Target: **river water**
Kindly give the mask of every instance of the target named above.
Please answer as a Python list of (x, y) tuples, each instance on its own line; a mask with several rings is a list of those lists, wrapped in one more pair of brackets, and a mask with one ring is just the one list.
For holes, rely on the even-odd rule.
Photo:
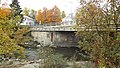
[[(77, 59), (78, 60), (80, 60), (84, 58), (80, 55), (82, 54), (79, 48), (75, 47), (56, 47), (58, 48), (53, 48), (55, 52), (61, 54), (65, 57), (69, 59), (75, 56)], [(28, 59), (29, 60), (38, 60), (39, 59), (38, 48), (25, 48), (25, 52), (26, 56)]]

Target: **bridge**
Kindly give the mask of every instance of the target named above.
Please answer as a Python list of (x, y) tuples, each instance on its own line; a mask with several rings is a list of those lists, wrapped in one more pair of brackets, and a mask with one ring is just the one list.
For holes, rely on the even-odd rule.
[(96, 29), (96, 26), (91, 27), (93, 28), (88, 28), (88, 29), (83, 26), (79, 26), (77, 29), (74, 25), (64, 26), (60, 25), (50, 26), (46, 26), (42, 25), (44, 26), (41, 25), (37, 26), (31, 26), (30, 30), (32, 31), (36, 31), (47, 32), (60, 31), (97, 31), (95, 30), (103, 31), (107, 31), (109, 29), (111, 31), (117, 31), (115, 30), (120, 31), (120, 26), (116, 28), (114, 25), (114, 28), (112, 24), (107, 30), (107, 28), (103, 28), (99, 27), (101, 28), (97, 27), (99, 29)]
[(66, 26), (58, 25), (50, 26), (46, 25), (48, 26), (42, 25), (38, 25), (40, 26), (31, 26), (30, 31), (31, 29), (31, 34), (34, 38), (34, 41), (36, 41), (40, 43), (45, 45), (49, 45), (61, 47), (77, 47), (78, 43), (76, 36), (75, 38), (75, 33), (73, 32), (77, 31), (73, 28), (73, 26), (68, 25), (70, 26)]
[[(43, 25), (39, 25), (37, 26), (31, 26), (30, 29), (31, 30), (31, 34), (34, 38), (34, 41), (36, 41), (45, 45), (59, 46), (62, 47), (77, 47), (79, 39), (75, 37), (75, 33), (73, 32), (80, 31), (84, 31), (85, 29), (82, 25), (81, 27), (75, 29), (73, 25), (66, 26), (58, 25), (50, 26), (46, 25), (48, 26)], [(107, 31), (109, 29), (104, 28), (103, 29), (99, 28), (98, 29), (94, 28), (90, 29), (86, 29), (87, 32), (88, 31), (97, 31), (95, 30), (103, 31)], [(116, 28), (112, 26), (109, 28), (110, 31), (116, 31)], [(119, 28), (118, 26), (117, 31), (120, 31), (120, 27)]]

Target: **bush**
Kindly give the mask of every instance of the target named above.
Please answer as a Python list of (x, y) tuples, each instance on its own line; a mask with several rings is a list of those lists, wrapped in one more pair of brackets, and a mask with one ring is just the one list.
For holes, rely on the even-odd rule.
[(45, 46), (41, 47), (38, 49), (39, 57), (41, 59), (46, 59), (49, 55), (54, 54), (54, 50), (53, 49), (49, 47), (43, 47)]
[(66, 58), (62, 58), (64, 57), (60, 54), (53, 54), (51, 55), (47, 58), (44, 60), (44, 66), (42, 67), (47, 68), (63, 68), (67, 67), (67, 59)]
[(60, 54), (55, 54), (53, 49), (52, 49), (49, 47), (41, 47), (39, 50), (39, 57), (42, 59), (44, 59), (43, 64), (40, 68), (64, 68), (68, 66), (67, 63), (67, 59), (62, 57), (64, 56)]

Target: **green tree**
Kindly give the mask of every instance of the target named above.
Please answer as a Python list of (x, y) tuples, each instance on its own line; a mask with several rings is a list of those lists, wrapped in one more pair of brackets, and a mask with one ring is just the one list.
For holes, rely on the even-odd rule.
[(30, 9), (29, 11), (29, 9), (25, 7), (26, 8), (24, 8), (22, 13), (24, 14), (22, 15), (29, 16)]
[[(78, 30), (76, 33), (77, 37), (80, 37), (79, 45), (81, 48), (81, 49), (85, 51), (85, 53), (89, 54), (92, 61), (93, 60), (95, 62), (97, 67), (100, 68), (114, 68), (112, 67), (119, 68), (120, 66), (120, 44), (117, 42), (116, 35), (118, 25), (120, 22), (120, 9), (119, 0), (104, 0), (107, 2), (105, 3), (101, 2), (103, 1), (93, 0), (88, 0), (90, 1), (84, 0), (80, 0), (81, 2), (82, 7), (77, 10), (76, 15), (76, 20), (77, 24), (76, 27), (78, 28), (83, 27), (85, 28), (80, 28), (84, 31), (82, 32)], [(110, 29), (114, 27), (116, 29)]]
[[(25, 36), (28, 31), (29, 33), (29, 27), (24, 27), (20, 26), (20, 24), (22, 21), (23, 15), (21, 14), (22, 12), (22, 10), (19, 4), (18, 0), (13, 0), (12, 3), (11, 5), (10, 3), (11, 11), (12, 11), (10, 15), (9, 14), (9, 19), (10, 19), (12, 24), (15, 24), (11, 27), (13, 28), (12, 32), (13, 31), (11, 35), (10, 36), (11, 38), (16, 40), (16, 44), (19, 45), (24, 45), (24, 43), (32, 39), (28, 36)], [(29, 12), (27, 8), (25, 8), (25, 13), (27, 13), (29, 14)], [(26, 12), (26, 11), (27, 11), (28, 12)]]
[(22, 22), (23, 16), (21, 13), (22, 13), (22, 10), (19, 4), (18, 0), (13, 0), (12, 3), (11, 5), (10, 3), (10, 5), (12, 12), (11, 14), (12, 18), (17, 17), (15, 16), (19, 16), (20, 21), (19, 19), (18, 22)]
[(33, 9), (30, 10), (30, 15), (29, 16), (34, 19), (35, 19), (35, 10)]
[(64, 17), (65, 19), (66, 15), (64, 11), (63, 10), (61, 15), (63, 19)]

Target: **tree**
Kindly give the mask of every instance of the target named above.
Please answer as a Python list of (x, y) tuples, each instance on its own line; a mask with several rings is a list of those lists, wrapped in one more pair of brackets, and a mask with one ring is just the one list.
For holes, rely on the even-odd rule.
[(23, 10), (23, 15), (28, 16), (29, 16), (30, 9), (29, 11), (29, 9), (25, 7)]
[(10, 57), (8, 58), (12, 57), (21, 58), (25, 58), (24, 49), (25, 48), (21, 47), (22, 44), (23, 46), (25, 42), (29, 41), (29, 37), (27, 36), (26, 35), (27, 32), (29, 32), (29, 28), (27, 27), (23, 27), (18, 24), (20, 23), (22, 18), (20, 6), (18, 4), (17, 0), (14, 0), (13, 3), (12, 5), (11, 3), (11, 8), (8, 8), (0, 7), (0, 56), (6, 57)]
[[(0, 19), (6, 19), (6, 18), (10, 13), (10, 9), (8, 8), (4, 8), (0, 7)], [(2, 22), (1, 21), (1, 23), (2, 23)]]
[(23, 10), (22, 14), (26, 16), (28, 16), (34, 19), (35, 19), (35, 10), (33, 9), (29, 9), (25, 7)]
[[(12, 26), (13, 30), (12, 29), (13, 33), (9, 36), (13, 39), (16, 40), (16, 44), (19, 45), (24, 45), (24, 43), (30, 40), (31, 40), (30, 37), (24, 35), (28, 32), (29, 32), (29, 28), (28, 27), (24, 27), (20, 26), (19, 22), (20, 23), (21, 23), (23, 18), (22, 11), (20, 6), (18, 0), (13, 0), (12, 3), (11, 5), (10, 3), (11, 10), (11, 14), (10, 12), (9, 19), (10, 19), (12, 24), (15, 24)], [(26, 7), (25, 9), (25, 13), (28, 13), (29, 15), (29, 11)], [(26, 39), (27, 39), (27, 40), (26, 41)]]
[(18, 22), (22, 22), (23, 16), (21, 13), (22, 13), (22, 9), (20, 7), (18, 0), (13, 0), (12, 3), (11, 5), (10, 3), (11, 11), (12, 9), (11, 13), (12, 11), (11, 16), (14, 16), (11, 18), (17, 17), (15, 16), (19, 16), (20, 21), (19, 19)]
[(48, 12), (49, 10), (45, 7), (43, 8), (42, 17), (42, 22), (44, 23), (48, 23), (48, 14), (49, 16)]
[(40, 10), (39, 9), (36, 15), (36, 19), (39, 23), (43, 22), (42, 17), (42, 11)]
[[(80, 0), (81, 2), (82, 7), (77, 10), (76, 15), (77, 28), (80, 28), (81, 26), (85, 27), (80, 29), (84, 30), (83, 32), (77, 31), (79, 32), (76, 32), (77, 37), (80, 37), (79, 45), (81, 49), (85, 51), (85, 53), (89, 54), (91, 59), (95, 62), (98, 67), (99, 68), (112, 68), (114, 67), (119, 68), (120, 66), (120, 50), (120, 46), (117, 41), (116, 36), (115, 36), (117, 31), (117, 27), (120, 21), (120, 16), (119, 12), (120, 12), (119, 6), (120, 8), (119, 1), (120, 0), (104, 0), (107, 2), (103, 5), (100, 5), (104, 3), (103, 2), (99, 0), (88, 0), (90, 1), (84, 0)], [(114, 27), (115, 28), (114, 30), (110, 29)]]
[(61, 22), (62, 21), (61, 18), (62, 20), (61, 15), (60, 9), (56, 6), (54, 6), (53, 9), (53, 15), (52, 22)]
[(35, 19), (35, 10), (31, 9), (30, 11), (30, 15), (29, 16), (34, 19)]
[(36, 20), (39, 22), (44, 23), (57, 22), (61, 22), (62, 20), (62, 16), (64, 17), (65, 16), (64, 13), (65, 15), (64, 11), (62, 15), (60, 10), (57, 6), (55, 6), (51, 9), (46, 9), (48, 8), (44, 7), (43, 10), (44, 11), (38, 10), (38, 12), (36, 16)]
[(62, 18), (63, 18), (67, 17), (66, 16), (65, 12), (63, 10), (62, 12), (62, 16), (61, 14)]
[(23, 53), (23, 48), (19, 46), (17, 46), (16, 40), (12, 38), (11, 39), (11, 35), (12, 35), (14, 31), (13, 32), (14, 28), (13, 30), (13, 24), (12, 24), (10, 19), (9, 18), (10, 12), (11, 12), (9, 8), (4, 8), (0, 7), (0, 16), (1, 14), (0, 19), (0, 56), (8, 57), (12, 57), (16, 54), (18, 54), (17, 57), (20, 58), (22, 57), (23, 59), (25, 56)]
[(51, 9), (49, 9), (47, 17), (48, 18), (48, 22), (52, 22), (53, 18), (54, 11)]

